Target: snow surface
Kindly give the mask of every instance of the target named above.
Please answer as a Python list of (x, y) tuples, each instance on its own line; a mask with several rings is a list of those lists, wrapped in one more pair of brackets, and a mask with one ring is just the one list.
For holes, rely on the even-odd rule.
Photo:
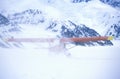
[[(65, 52), (51, 52), (47, 49), (43, 49), (23, 48), (16, 48), (4, 49), (0, 48), (0, 79), (119, 79), (120, 77), (120, 65), (119, 60), (120, 62), (120, 51), (119, 53), (120, 46), (108, 46), (104, 47), (100, 46), (96, 47), (84, 47), (78, 46), (68, 51), (71, 55), (66, 57)], [(120, 44), (118, 41), (119, 45), (120, 45)]]

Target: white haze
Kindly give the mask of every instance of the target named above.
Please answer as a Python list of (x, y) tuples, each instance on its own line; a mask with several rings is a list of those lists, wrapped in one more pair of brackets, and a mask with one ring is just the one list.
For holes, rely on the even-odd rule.
[[(69, 48), (75, 45), (69, 45), (67, 46), (68, 50), (64, 51), (64, 49), (53, 48), (52, 52), (50, 47), (49, 49), (49, 43), (21, 43), (25, 46), (20, 48), (15, 47), (11, 48), (0, 48), (0, 79), (120, 79), (120, 52), (119, 54), (120, 48), (120, 41), (113, 40), (113, 46), (97, 46), (89, 47), (75, 46), (74, 48), (70, 49)], [(15, 0), (1, 0), (0, 3), (0, 8), (3, 12), (3, 14), (7, 14), (16, 12), (20, 12), (29, 9), (39, 9), (45, 12), (45, 16), (49, 19), (51, 18), (55, 20), (62, 20), (60, 19), (71, 20), (78, 24), (84, 24), (91, 28), (95, 29), (99, 33), (104, 35), (104, 30), (105, 32), (108, 27), (106, 27), (118, 21), (118, 19), (112, 19), (112, 16), (118, 16), (120, 12), (117, 10), (96, 0), (93, 1), (88, 3), (76, 4), (72, 4), (67, 0), (53, 0), (49, 3), (47, 3), (47, 0), (19, 0), (21, 1)], [(28, 25), (20, 25), (22, 28), (22, 32), (18, 33), (10, 33), (12, 36), (20, 38), (29, 37), (33, 38), (40, 37), (56, 37), (56, 34), (49, 32), (45, 32), (43, 25), (34, 26)], [(57, 40), (56, 42), (51, 45), (54, 46), (58, 44), (59, 43)], [(43, 28), (39, 28), (39, 26), (43, 27)], [(3, 10), (6, 10), (5, 13), (4, 12)], [(102, 17), (105, 16), (104, 18)]]

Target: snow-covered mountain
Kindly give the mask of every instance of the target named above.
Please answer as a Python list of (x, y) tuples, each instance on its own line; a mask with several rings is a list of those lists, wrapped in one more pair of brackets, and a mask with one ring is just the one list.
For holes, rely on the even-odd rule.
[[(112, 7), (116, 7), (120, 8), (120, 0), (99, 0), (104, 3), (112, 6)], [(91, 0), (71, 0), (71, 2), (75, 3), (86, 2), (93, 1)]]
[(120, 9), (120, 0), (99, 0), (102, 1), (104, 3), (108, 4), (114, 7), (119, 7)]
[[(120, 8), (120, 0), (98, 0), (104, 3), (112, 6), (113, 7), (115, 7)], [(71, 0), (71, 2), (76, 3), (87, 2), (92, 1), (94, 0)]]
[[(60, 29), (59, 30), (56, 29), (59, 29), (55, 27), (58, 27), (58, 24), (54, 22), (47, 28), (47, 29), (51, 30), (50, 29), (54, 32), (58, 32), (60, 30), (60, 35), (59, 33), (58, 37), (65, 37), (69, 38), (74, 37), (89, 37), (96, 36), (100, 36), (100, 34), (95, 31), (96, 30), (91, 29), (88, 27), (84, 25), (83, 24), (79, 25), (76, 24), (71, 21), (68, 20), (68, 21), (62, 24)], [(83, 43), (79, 42), (75, 42), (76, 45), (83, 45), (84, 46), (89, 45), (93, 46), (94, 45), (111, 45), (113, 44), (109, 41), (99, 41), (95, 42), (89, 42)]]
[(0, 25), (4, 25), (9, 23), (9, 20), (7, 18), (0, 14)]
[[(116, 37), (114, 38), (119, 38), (120, 35), (119, 32), (120, 25), (119, 27), (120, 19), (120, 12), (119, 10), (115, 8), (105, 4), (101, 2), (96, 0), (73, 0), (72, 2), (69, 0), (56, 0), (48, 1), (50, 0), (41, 1), (35, 0), (36, 5), (29, 6), (30, 5), (30, 1), (29, 4), (25, 2), (24, 3), (28, 5), (27, 6), (22, 10), (21, 8), (20, 11), (14, 11), (10, 12), (9, 10), (4, 13), (2, 13), (1, 18), (2, 18), (1, 23), (3, 23), (9, 20), (9, 25), (1, 27), (1, 33), (4, 33), (2, 32), (7, 30), (5, 27), (10, 26), (8, 27), (13, 29), (17, 28), (20, 32), (20, 27), (18, 27), (23, 25), (21, 24), (27, 25), (25, 26), (32, 25), (37, 27), (44, 28), (46, 31), (50, 31), (56, 34), (56, 37), (62, 38), (60, 37), (81, 37), (98, 36), (102, 36), (107, 35), (107, 36), (111, 35)], [(109, 41), (100, 41), (98, 42), (79, 43), (74, 43), (77, 45), (111, 45), (113, 44)], [(5, 17), (7, 19), (4, 21), (4, 19)], [(30, 8), (32, 9), (28, 9), (28, 6)], [(13, 9), (15, 10), (15, 6)], [(9, 33), (8, 28), (7, 31)], [(96, 6), (93, 5), (97, 4), (96, 5)], [(26, 7), (26, 10), (23, 10), (25, 9)], [(3, 16), (4, 14), (6, 16)], [(24, 29), (24, 27), (21, 28)], [(16, 32), (16, 31), (17, 30), (13, 31)], [(78, 1), (78, 3), (76, 2)], [(39, 10), (38, 8), (39, 6)], [(39, 5), (40, 4), (42, 5)]]
[[(10, 33), (15, 33), (20, 32), (20, 27), (16, 24), (11, 23), (6, 17), (0, 14), (0, 47), (7, 48), (12, 46), (4, 39), (11, 37), (13, 35)], [(12, 44), (15, 46), (17, 46), (17, 44), (15, 43)]]
[(112, 25), (110, 29), (109, 28), (106, 34), (108, 36), (114, 36), (116, 40), (117, 39), (120, 39), (120, 22), (117, 24)]
[(40, 11), (36, 9), (37, 10), (33, 9), (29, 9), (29, 10), (24, 11), (20, 13), (16, 13), (7, 17), (13, 24), (38, 24), (44, 22), (44, 20), (45, 20), (43, 15), (42, 12), (43, 11)]

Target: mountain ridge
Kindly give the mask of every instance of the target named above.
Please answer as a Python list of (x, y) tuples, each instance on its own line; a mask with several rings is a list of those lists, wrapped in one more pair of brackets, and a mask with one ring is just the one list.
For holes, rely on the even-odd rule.
[[(68, 3), (66, 5), (62, 5), (62, 6), (58, 3), (56, 3), (60, 5), (56, 6), (51, 4), (57, 4), (55, 3), (50, 4), (44, 8), (46, 10), (40, 9), (27, 9), (20, 12), (16, 12), (11, 14), (8, 13), (8, 16), (6, 17), (9, 21), (10, 24), (8, 26), (13, 29), (14, 26), (14, 29), (14, 30), (11, 30), (12, 32), (15, 31), (15, 33), (18, 29), (20, 32), (20, 28), (19, 27), (23, 24), (30, 25), (28, 24), (33, 25), (40, 26), (41, 28), (45, 28), (46, 31), (51, 31), (54, 33), (56, 33), (56, 36), (61, 38), (64, 37), (79, 37), (84, 36), (82, 37), (92, 36), (111, 36), (115, 36), (115, 38), (119, 38), (120, 35), (119, 30), (119, 21), (120, 23), (119, 16), (120, 12), (113, 8), (102, 3), (98, 2), (95, 4), (99, 4), (97, 6), (93, 6), (94, 2), (90, 1), (86, 2), (88, 3), (81, 3), (81, 5)], [(77, 45), (93, 45), (91, 46), (98, 45), (112, 45), (112, 42), (109, 41), (105, 42), (101, 41), (99, 42), (94, 42), (96, 43), (91, 42), (86, 44), (79, 43), (81, 44), (77, 43), (75, 44)], [(101, 32), (104, 32), (102, 35)], [(71, 8), (74, 7), (75, 5), (75, 8)], [(10, 32), (10, 29), (9, 31), (6, 32)], [(64, 9), (61, 8), (64, 7)], [(3, 29), (6, 30), (6, 29), (7, 28)], [(80, 12), (79, 10), (80, 7)], [(17, 29), (16, 31), (15, 28)], [(117, 12), (117, 16), (116, 14)], [(22, 29), (24, 29), (23, 27)], [(92, 34), (93, 31), (93, 35)], [(29, 26), (28, 27), (29, 29)], [(88, 30), (85, 30), (86, 29)]]

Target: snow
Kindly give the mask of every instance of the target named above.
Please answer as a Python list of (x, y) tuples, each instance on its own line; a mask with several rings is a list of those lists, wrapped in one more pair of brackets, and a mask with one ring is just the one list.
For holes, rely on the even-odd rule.
[[(51, 46), (50, 46), (48, 42), (44, 43), (28, 43), (22, 42), (23, 46), (24, 47), (19, 48), (15, 47), (9, 48), (0, 48), (0, 79), (118, 79), (120, 78), (119, 74), (120, 68), (119, 69), (120, 63), (119, 64), (120, 59), (120, 55), (119, 51), (120, 47), (120, 41), (114, 40), (112, 41), (114, 46), (97, 46), (89, 47), (75, 46), (74, 48), (70, 49), (69, 49), (70, 45), (68, 44), (67, 46), (69, 50), (66, 50), (62, 49), (58, 47), (53, 47), (59, 45), (59, 41), (57, 41), (53, 42)], [(21, 31), (20, 33), (12, 33), (12, 35), (16, 38), (28, 38), (32, 36), (33, 38), (40, 37), (48, 38), (49, 37), (56, 37), (56, 34), (54, 34), (51, 32), (46, 31), (42, 28), (39, 28), (42, 26), (20, 25), (22, 30)], [(53, 46), (52, 48), (50, 47)]]
[(120, 78), (119, 74), (120, 68), (119, 69), (120, 63), (119, 65), (120, 58), (119, 47), (117, 46), (109, 46), (101, 47), (103, 46), (93, 47), (82, 47), (78, 46), (68, 51), (71, 55), (72, 56), (67, 56), (63, 53), (61, 51), (61, 54), (56, 52), (51, 52), (47, 49), (43, 49), (39, 48), (40, 49), (26, 48), (18, 48), (4, 49), (0, 48), (1, 52), (0, 53), (0, 70), (1, 76), (0, 74), (0, 79), (82, 79), (118, 79)]
[(20, 31), (22, 32), (20, 32), (16, 34), (17, 33), (12, 33), (12, 36), (16, 38), (40, 38), (40, 37), (44, 38), (48, 38), (49, 36), (49, 38), (54, 37), (57, 35), (52, 32), (48, 31), (45, 30), (44, 26), (40, 25), (34, 25), (26, 24), (22, 24), (20, 25), (22, 30)]
[[(19, 48), (15, 47), (9, 48), (0, 48), (0, 79), (118, 79), (120, 78), (119, 74), (120, 68), (119, 69), (120, 64), (119, 63), (120, 59), (120, 55), (119, 51), (120, 47), (120, 41), (114, 40), (113, 39), (114, 46), (97, 46), (89, 47), (75, 46), (74, 48), (70, 49), (69, 49), (70, 45), (68, 44), (67, 46), (69, 50), (66, 50), (56, 47), (59, 43), (59, 41), (54, 41), (50, 47), (49, 42), (43, 43), (28, 43), (22, 42), (23, 47)], [(20, 33), (14, 33), (14, 31), (11, 35), (15, 38), (25, 38), (34, 37), (32, 38), (41, 37), (45, 38), (52, 37), (56, 37), (56, 34), (54, 34), (51, 32), (45, 31), (44, 28), (39, 28), (42, 26), (32, 26), (28, 24), (29, 25), (20, 25), (22, 30), (21, 31)]]
[[(62, 1), (57, 0), (55, 1), (53, 2), (55, 3), (48, 4), (46, 8), (44, 9), (47, 10), (46, 15), (47, 17), (52, 16), (53, 19), (58, 20), (69, 20), (79, 25), (80, 24), (84, 24), (89, 27), (94, 29), (99, 33), (102, 35), (106, 35), (104, 34), (107, 29), (111, 27), (110, 26), (114, 24), (119, 21), (118, 17), (116, 16), (119, 16), (120, 12), (116, 9), (110, 6), (100, 2), (101, 1), (95, 0), (91, 1), (87, 3), (84, 2), (75, 4), (71, 3), (67, 1), (61, 0)], [(95, 4), (97, 5), (94, 5)]]
[[(84, 2), (80, 3), (70, 3), (70, 0), (51, 0), (53, 1), (47, 0), (21, 0), (18, 5), (18, 1), (14, 0), (6, 1), (8, 0), (4, 0), (0, 2), (5, 5), (0, 5), (1, 9), (0, 10), (5, 9), (7, 11), (6, 13), (10, 13), (21, 12), (28, 9), (38, 9), (45, 13), (44, 14), (44, 15), (47, 21), (53, 19), (55, 21), (67, 21), (69, 20), (79, 25), (79, 24), (83, 24), (97, 31), (99, 34), (104, 35), (105, 35), (107, 31), (110, 27), (111, 25), (116, 24), (119, 20), (120, 11), (110, 6), (103, 3), (98, 0), (93, 0), (87, 3)], [(11, 3), (13, 4), (15, 5), (11, 5)], [(7, 5), (9, 6), (4, 6)], [(5, 16), (5, 12), (4, 14)], [(94, 5), (95, 4), (97, 5)], [(15, 6), (17, 7), (14, 7)], [(11, 8), (8, 8), (9, 7)]]
[[(65, 51), (61, 51), (65, 49), (62, 49), (52, 48), (57, 51), (50, 51), (49, 44), (47, 43), (21, 43), (25, 46), (24, 47), (18, 48), (15, 47), (11, 48), (0, 48), (0, 79), (120, 79), (120, 62), (119, 64), (120, 58), (120, 51), (119, 53), (120, 45), (120, 41), (118, 40), (113, 40), (113, 46), (99, 46), (87, 47), (77, 46), (71, 49)], [(108, 23), (108, 26), (118, 21), (117, 16), (120, 12), (115, 9), (96, 0), (91, 1), (93, 2), (78, 4), (72, 4), (67, 0), (52, 0), (51, 3), (47, 3), (47, 0), (22, 0), (19, 2), (15, 0), (2, 0), (0, 3), (5, 5), (0, 5), (0, 10), (3, 9), (7, 9), (7, 12), (20, 12), (25, 10), (29, 8), (41, 9), (45, 14), (45, 15), (48, 19), (52, 19), (57, 21), (63, 19), (67, 21), (67, 20), (71, 20), (77, 24), (84, 24), (94, 29), (99, 33), (104, 35), (104, 31), (109, 27), (105, 27), (105, 24)], [(47, 27), (41, 24), (42, 25), (20, 25), (21, 29), (22, 28), (21, 32), (13, 33), (6, 33), (13, 36), (14, 37), (18, 38), (22, 38), (26, 37), (28, 38), (32, 36), (33, 38), (40, 37), (56, 37), (57, 34), (54, 34), (50, 32), (43, 30)], [(53, 46), (58, 44), (58, 40), (56, 42), (52, 44)], [(116, 18), (111, 18), (116, 15)], [(43, 27), (44, 26), (44, 28), (40, 28)], [(65, 3), (64, 5), (62, 4)], [(105, 16), (104, 18), (102, 17)], [(69, 53), (70, 55), (67, 54)]]

